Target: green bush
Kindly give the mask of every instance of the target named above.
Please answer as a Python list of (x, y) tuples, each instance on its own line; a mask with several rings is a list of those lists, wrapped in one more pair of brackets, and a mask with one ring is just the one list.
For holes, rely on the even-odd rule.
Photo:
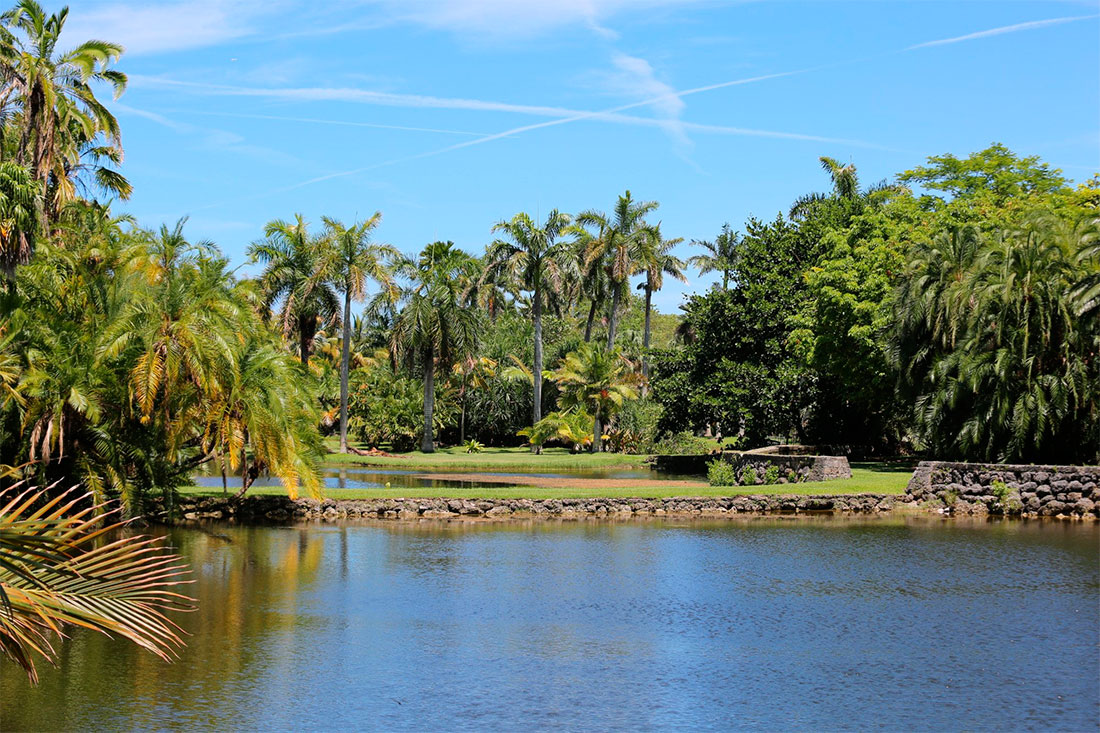
[(741, 474), (741, 485), (755, 485), (757, 480), (757, 471), (750, 465), (746, 464), (743, 468)]
[(792, 469), (788, 469), (786, 476), (788, 483), (798, 483), (798, 474)]
[(1000, 480), (994, 480), (991, 484), (991, 488), (992, 492), (1000, 502), (1004, 503), (1010, 492), (1010, 490), (1006, 483)]
[(779, 477), (779, 469), (776, 465), (771, 465), (766, 470), (764, 474), (764, 483), (768, 485), (777, 484)]
[(703, 455), (718, 449), (718, 444), (714, 439), (698, 436), (689, 431), (682, 431), (664, 437), (653, 446), (653, 453), (660, 455)]
[(464, 445), (466, 454), (475, 454), (480, 453), (484, 450), (484, 445), (475, 439), (469, 439)]
[(737, 484), (737, 478), (735, 469), (733, 465), (720, 458), (712, 461), (708, 465), (708, 483), (712, 486), (733, 486)]
[(613, 437), (622, 436), (621, 441), (611, 449), (619, 452), (638, 453), (654, 453), (657, 443), (657, 426), (663, 412), (663, 406), (649, 399), (626, 400), (615, 417), (612, 431)]

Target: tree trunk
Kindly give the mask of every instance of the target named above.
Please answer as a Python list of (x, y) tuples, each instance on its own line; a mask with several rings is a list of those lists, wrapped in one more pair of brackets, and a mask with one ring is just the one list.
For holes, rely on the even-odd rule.
[(537, 424), (541, 419), (542, 381), (543, 352), (542, 335), (542, 298), (539, 283), (536, 281), (534, 291), (533, 315), (534, 325), (534, 351), (532, 375), (533, 389), (533, 420), (532, 425)]
[(588, 313), (584, 335), (584, 340), (586, 344), (590, 341), (594, 324), (596, 314), (598, 307), (598, 299), (593, 297)]
[(312, 340), (312, 335), (307, 316), (299, 317), (299, 325), (298, 323), (300, 361), (303, 365), (308, 367), (310, 352), (310, 344)]
[(434, 358), (434, 348), (427, 352), (424, 368), (423, 433), (421, 450), (426, 453), (434, 452), (433, 427), (434, 395), (434, 373), (435, 369)]
[(612, 298), (611, 309), (609, 316), (609, 328), (607, 346), (608, 350), (613, 349), (616, 332), (617, 322), (617, 314), (619, 303), (619, 288), (616, 287)]
[(462, 384), (460, 392), (461, 400), (460, 423), (460, 444), (466, 443), (465, 432), (466, 423), (467, 401), (467, 386), (468, 374), (463, 370)]
[[(647, 274), (647, 280), (645, 286), (645, 307), (644, 326), (643, 345), (642, 368), (642, 375), (648, 380), (649, 375), (648, 352), (650, 345), (651, 323), (651, 309), (652, 289), (651, 280)], [(643, 386), (643, 396), (644, 396), (648, 386), (647, 382)]]
[(602, 449), (602, 428), (601, 419), (598, 410), (594, 418), (594, 427), (592, 445), (592, 453), (600, 453)]
[(340, 453), (348, 453), (347, 433), (348, 425), (349, 376), (350, 356), (350, 309), (351, 301), (350, 284), (345, 282), (345, 297), (343, 321), (341, 367), (340, 376)]

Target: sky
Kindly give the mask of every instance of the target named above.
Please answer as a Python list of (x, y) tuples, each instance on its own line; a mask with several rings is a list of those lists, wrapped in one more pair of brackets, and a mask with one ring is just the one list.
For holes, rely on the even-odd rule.
[[(349, 222), (382, 211), (376, 238), (411, 254), (440, 238), (478, 255), (492, 238), (490, 226), (523, 210), (542, 219), (550, 211), (610, 210), (620, 193), (661, 203), (654, 216), (666, 237), (683, 237), (680, 256), (692, 255), (691, 239), (712, 239), (725, 221), (738, 230), (749, 216), (772, 219), (800, 195), (829, 188), (817, 160), (822, 154), (856, 164), (864, 183), (883, 180), (939, 154), (967, 155), (998, 140), (1020, 154), (1040, 156), (1078, 182), (1100, 171), (1100, 1), (948, 2), (889, 0), (881, 2), (728, 2), (681, 0), (367, 0), (335, 3), (288, 0), (187, 0), (73, 2), (62, 46), (94, 37), (119, 42), (128, 49), (116, 67), (130, 75), (126, 94), (109, 105), (121, 121), (126, 173), (135, 187), (133, 198), (116, 206), (151, 227), (189, 215), (188, 236), (212, 240), (247, 274), (246, 249), (270, 219), (302, 214), (319, 229), (322, 214)], [(675, 312), (687, 293), (703, 291), (714, 279), (690, 273), (688, 285), (669, 281), (653, 301), (661, 312)]]

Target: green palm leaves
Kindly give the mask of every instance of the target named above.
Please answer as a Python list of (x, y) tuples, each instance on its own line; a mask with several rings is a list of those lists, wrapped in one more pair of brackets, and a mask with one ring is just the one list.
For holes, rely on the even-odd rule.
[(99, 40), (85, 41), (69, 51), (58, 53), (57, 46), (68, 16), (68, 8), (48, 16), (35, 0), (23, 0), (2, 16), (3, 28), (0, 32), (0, 64), (4, 68), (9, 90), (2, 101), (20, 117), (20, 135), (16, 162), (27, 167), (33, 177), (47, 192), (47, 212), (52, 220), (64, 205), (74, 200), (81, 176), (89, 177), (91, 183), (116, 195), (129, 196), (130, 184), (111, 167), (121, 160), (120, 133), (117, 120), (95, 95), (94, 85), (105, 84), (112, 88), (116, 99), (125, 89), (127, 81), (125, 74), (109, 67), (123, 54), (122, 46)]
[(583, 343), (579, 349), (566, 355), (558, 369), (550, 374), (561, 390), (560, 403), (564, 409), (579, 409), (592, 416), (594, 423), (592, 447), (595, 452), (601, 451), (601, 428), (603, 420), (613, 415), (626, 400), (636, 399), (635, 379), (627, 363), (618, 352)]
[(165, 551), (159, 539), (119, 533), (124, 524), (107, 521), (102, 505), (92, 505), (77, 491), (67, 491), (48, 499), (46, 490), (11, 489), (0, 492), (0, 645), (7, 657), (24, 668), (32, 682), (36, 682), (35, 655), (55, 662), (56, 655), (51, 639), (63, 635), (66, 626), (82, 627), (125, 638), (166, 660), (183, 644), (180, 630), (165, 613), (190, 610), (193, 600), (175, 591), (190, 571), (178, 556)]
[(390, 351), (395, 362), (402, 361), (422, 370), (424, 387), (422, 451), (434, 452), (434, 427), (435, 375), (439, 365), (446, 365), (447, 370), (456, 360), (475, 349), (481, 320), (474, 310), (464, 307), (464, 295), (470, 283), (478, 278), (477, 261), (454, 246), (452, 242), (436, 242), (426, 246), (415, 263), (405, 263), (399, 272), (410, 281), (399, 296), (404, 305), (395, 319), (391, 333)]
[[(534, 335), (533, 374), (541, 375), (543, 370), (543, 341), (542, 318), (546, 299), (563, 296), (577, 276), (577, 263), (571, 244), (558, 238), (568, 229), (572, 218), (554, 209), (540, 228), (527, 213), (519, 213), (510, 220), (498, 222), (493, 228), (494, 232), (504, 233), (508, 239), (496, 239), (487, 249), (485, 279), (511, 282), (516, 288), (531, 292)], [(533, 380), (534, 391), (532, 425), (541, 420), (542, 378)]]
[(706, 253), (690, 257), (687, 261), (687, 265), (696, 268), (700, 275), (719, 271), (722, 275), (722, 289), (728, 289), (731, 274), (736, 268), (740, 255), (739, 249), (741, 237), (739, 233), (731, 230), (728, 223), (723, 225), (721, 231), (713, 241), (693, 240), (690, 244), (704, 248)]
[(1095, 223), (1075, 226), (1057, 217), (1037, 216), (1019, 228), (985, 236), (972, 226), (952, 229), (916, 249), (910, 263), (910, 276), (899, 291), (893, 355), (915, 393), (917, 426), (924, 440), (939, 455), (958, 455), (993, 460), (1055, 460), (1095, 452), (1096, 435), (1090, 435), (1099, 398), (1100, 364), (1094, 355), (1099, 332), (1096, 319), (1080, 318), (1082, 283), (1095, 276), (1099, 264), (1088, 254), (1095, 241)]

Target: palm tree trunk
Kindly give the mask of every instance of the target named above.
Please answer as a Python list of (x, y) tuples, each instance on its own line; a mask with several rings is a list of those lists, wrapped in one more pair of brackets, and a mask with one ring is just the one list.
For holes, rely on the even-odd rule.
[(308, 317), (302, 315), (299, 319), (299, 329), (298, 327), (300, 360), (303, 365), (308, 367), (310, 346), (312, 339), (312, 335), (311, 330), (308, 324)]
[(348, 448), (347, 436), (348, 422), (349, 376), (350, 354), (350, 311), (351, 299), (350, 284), (345, 281), (345, 298), (343, 319), (342, 346), (340, 381), (340, 453), (348, 453)]
[(534, 323), (534, 351), (532, 377), (533, 389), (533, 425), (541, 421), (542, 379), (543, 345), (542, 340), (542, 300), (540, 286), (536, 281), (534, 291), (533, 317)]
[(601, 418), (597, 409), (594, 419), (594, 425), (592, 445), (592, 453), (600, 453), (602, 449), (602, 429)]
[(461, 398), (460, 425), (460, 444), (466, 443), (465, 435), (467, 404), (467, 384), (468, 376), (464, 369), (462, 379), (462, 383), (460, 392)]
[(427, 351), (424, 367), (423, 430), (422, 445), (421, 450), (426, 453), (434, 452), (433, 427), (434, 395), (434, 373), (435, 369), (434, 358), (434, 348)]
[[(643, 342), (642, 373), (643, 377), (648, 378), (649, 374), (648, 355), (648, 351), (650, 346), (651, 324), (651, 315), (652, 281), (648, 274), (644, 290), (645, 292), (645, 305), (644, 328)], [(643, 385), (643, 397), (645, 392), (647, 385)]]
[(613, 348), (616, 334), (617, 320), (617, 313), (619, 305), (619, 288), (616, 286), (612, 299), (611, 308), (609, 316), (609, 328), (607, 345), (608, 351)]
[(593, 296), (590, 306), (587, 318), (584, 336), (585, 343), (590, 342), (596, 314), (598, 307), (598, 299)]

